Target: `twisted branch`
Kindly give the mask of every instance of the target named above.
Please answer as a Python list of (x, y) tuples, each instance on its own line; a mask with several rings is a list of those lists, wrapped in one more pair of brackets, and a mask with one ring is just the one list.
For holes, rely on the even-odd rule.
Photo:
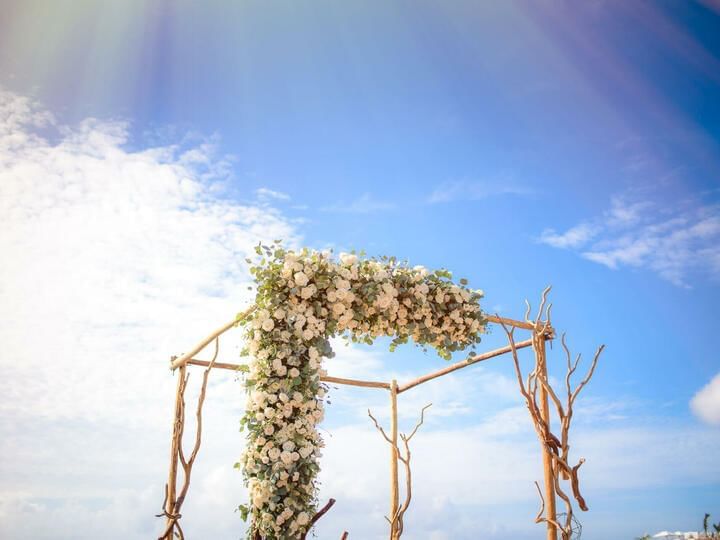
[[(576, 501), (580, 509), (584, 511), (588, 510), (586, 502), (580, 491), (578, 472), (585, 460), (581, 458), (576, 465), (569, 465), (569, 433), (573, 416), (573, 406), (579, 394), (592, 378), (604, 345), (597, 349), (586, 375), (573, 390), (571, 379), (578, 369), (582, 356), (578, 354), (573, 361), (564, 333), (561, 338), (561, 344), (565, 353), (567, 370), (564, 382), (565, 392), (564, 401), (559, 398), (557, 393), (548, 380), (542, 369), (547, 360), (544, 356), (535, 358), (535, 365), (524, 379), (520, 365), (514, 335), (514, 328), (510, 329), (501, 320), (501, 325), (509, 341), (517, 380), (520, 392), (524, 399), (537, 435), (541, 443), (551, 458), (553, 480), (555, 491), (566, 507), (565, 524), (560, 523), (546, 515), (545, 500), (537, 482), (535, 483), (541, 499), (541, 506), (535, 521), (551, 523), (560, 531), (563, 540), (569, 540), (572, 530), (573, 508), (572, 498)], [(533, 340), (545, 340), (551, 323), (551, 304), (546, 302), (550, 287), (543, 291), (539, 308), (535, 318), (530, 320), (531, 304), (526, 300), (525, 320), (534, 325)], [(560, 421), (560, 431), (558, 436), (551, 431), (550, 421), (543, 418), (538, 400), (538, 389), (544, 390), (554, 405)], [(569, 481), (571, 497), (564, 489), (561, 480)]]
[(404, 527), (404, 516), (409, 507), (412, 500), (412, 485), (411, 454), (409, 442), (415, 435), (424, 422), (424, 412), (433, 404), (431, 403), (422, 408), (419, 420), (409, 435), (401, 432), (400, 437), (403, 442), (404, 450), (404, 456), (398, 446), (387, 435), (387, 434), (368, 408), (368, 415), (372, 420), (376, 428), (387, 442), (395, 448), (399, 460), (403, 463), (405, 470), (405, 481), (406, 487), (405, 500), (398, 508), (394, 515), (389, 517), (385, 516), (386, 521), (390, 524), (390, 530), (394, 532), (393, 539), (399, 539), (403, 533)]
[(196, 412), (196, 438), (190, 456), (186, 458), (182, 443), (184, 433), (185, 417), (185, 392), (190, 374), (181, 380), (178, 388), (179, 400), (178, 429), (176, 430), (174, 443), (177, 448), (177, 456), (183, 470), (183, 485), (175, 501), (169, 501), (173, 511), (168, 513), (168, 484), (165, 485), (165, 498), (163, 504), (163, 512), (156, 517), (165, 517), (169, 519), (165, 529), (158, 540), (171, 540), (172, 530), (176, 528), (180, 540), (184, 540), (184, 535), (179, 520), (182, 516), (180, 512), (189, 488), (193, 466), (201, 445), (202, 429), (202, 409), (204, 404), (209, 373), (217, 360), (219, 349), (219, 337), (216, 337), (214, 355), (208, 366), (204, 371)]

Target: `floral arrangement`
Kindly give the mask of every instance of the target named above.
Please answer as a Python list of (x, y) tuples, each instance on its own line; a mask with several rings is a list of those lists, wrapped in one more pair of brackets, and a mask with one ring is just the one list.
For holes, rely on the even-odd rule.
[(391, 349), (411, 339), (420, 346), (434, 348), (442, 358), (449, 359), (453, 352), (470, 348), (479, 341), (487, 323), (478, 303), (484, 293), (467, 288), (467, 280), (454, 284), (447, 270), (431, 272), (421, 266), (411, 267), (392, 258), (367, 258), (353, 254), (341, 254), (336, 260), (330, 252), (284, 250), (278, 241), (274, 247), (259, 246), (255, 249), (262, 260), (250, 268), (256, 282), (255, 310), (243, 321), (247, 346), (243, 353), (252, 357), (246, 373), (247, 407), (240, 425), (248, 431), (246, 450), (236, 467), (242, 468), (251, 503), (240, 507), (243, 518), (251, 516), (248, 538), (283, 539), (301, 539), (309, 528), (317, 506), (316, 477), (324, 441), (315, 427), (323, 418), (326, 387), (321, 381), (323, 359), (334, 356), (328, 339), (335, 336), (345, 336), (355, 342), (372, 343), (376, 337), (392, 336)]

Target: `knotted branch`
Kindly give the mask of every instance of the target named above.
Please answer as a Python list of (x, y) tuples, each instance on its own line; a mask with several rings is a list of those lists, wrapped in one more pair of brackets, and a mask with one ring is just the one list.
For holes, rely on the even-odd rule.
[[(581, 493), (578, 472), (585, 460), (581, 458), (574, 466), (569, 464), (569, 434), (577, 397), (593, 376), (600, 356), (604, 349), (604, 344), (597, 349), (585, 377), (573, 388), (571, 379), (578, 369), (581, 359), (579, 354), (573, 359), (566, 342), (565, 333), (560, 339), (566, 358), (566, 374), (564, 380), (564, 395), (562, 400), (547, 378), (545, 354), (536, 354), (533, 369), (524, 377), (519, 361), (514, 335), (514, 329), (501, 322), (509, 342), (519, 389), (530, 415), (534, 428), (541, 443), (551, 457), (553, 481), (555, 492), (567, 508), (563, 525), (547, 514), (545, 500), (536, 481), (541, 500), (541, 507), (535, 522), (548, 522), (555, 526), (561, 533), (563, 540), (569, 540), (572, 532), (573, 506), (571, 497), (561, 483), (561, 479), (569, 482), (569, 491), (581, 510), (587, 511), (588, 507)], [(535, 319), (530, 319), (531, 305), (526, 301), (525, 319), (534, 326), (533, 337), (538, 343), (534, 347), (535, 351), (544, 350), (538, 341), (547, 339), (547, 333), (551, 325), (550, 317), (552, 304), (547, 303), (548, 287), (543, 291), (540, 306)], [(545, 392), (553, 404), (559, 418), (560, 430), (556, 435), (551, 429), (550, 421), (542, 414), (538, 395), (540, 388)]]
[(174, 501), (168, 501), (169, 493), (169, 486), (165, 484), (165, 499), (163, 503), (163, 512), (156, 517), (164, 517), (168, 519), (166, 527), (158, 540), (172, 540), (173, 533), (176, 528), (180, 540), (185, 540), (179, 520), (182, 516), (180, 512), (189, 488), (193, 466), (201, 445), (202, 435), (202, 409), (204, 404), (209, 374), (217, 359), (219, 350), (219, 337), (216, 337), (214, 355), (208, 366), (204, 371), (200, 392), (196, 409), (196, 438), (190, 455), (187, 459), (183, 448), (183, 440), (185, 420), (185, 392), (189, 378), (189, 374), (182, 379), (178, 387), (178, 412), (176, 420), (177, 426), (174, 432), (173, 447), (177, 449), (177, 456), (183, 471), (183, 486)]

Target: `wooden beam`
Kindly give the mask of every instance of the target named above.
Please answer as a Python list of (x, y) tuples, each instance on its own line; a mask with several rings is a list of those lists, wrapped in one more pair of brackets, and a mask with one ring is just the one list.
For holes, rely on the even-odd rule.
[[(495, 315), (485, 314), (485, 317), (488, 321), (493, 323), (504, 324), (508, 326), (531, 330), (535, 329), (534, 323), (529, 322), (525, 321), (521, 321), (509, 318), (497, 316)], [(545, 333), (550, 335), (554, 335), (554, 329), (550, 326), (548, 326)]]
[[(398, 386), (397, 391), (398, 394), (410, 389), (421, 384), (452, 372), (469, 366), (479, 362), (511, 352), (512, 348), (508, 345), (494, 350), (479, 354), (436, 371), (422, 376), (405, 384)], [(359, 380), (335, 377), (331, 376), (322, 376), (320, 381), (331, 383), (362, 387), (387, 389), (391, 390), (391, 384), (384, 382)], [(214, 368), (225, 369), (235, 371), (239, 370), (241, 365), (237, 364), (218, 362), (214, 362)], [(209, 361), (191, 358), (186, 360), (184, 365), (194, 365), (205, 367), (210, 365)], [(533, 345), (533, 339), (529, 339), (516, 343), (516, 349), (521, 349)], [(546, 334), (543, 339), (550, 339)]]
[(199, 343), (189, 351), (174, 359), (171, 363), (171, 369), (175, 369), (187, 363), (191, 358), (202, 350), (215, 339), (236, 325), (240, 321), (248, 316), (255, 310), (255, 306), (251, 306), (251, 307), (237, 315), (235, 319), (217, 329)]
[(331, 383), (354, 386), (363, 387), (376, 388), (391, 389), (391, 384), (383, 382), (368, 381), (340, 378), (328, 376), (321, 376), (320, 380), (324, 382)]
[[(436, 371), (420, 377), (403, 385), (398, 388), (398, 394), (423, 383), (479, 362), (511, 352), (512, 348), (508, 345), (488, 352), (479, 354)], [(526, 348), (532, 345), (533, 340), (531, 339), (516, 343), (516, 349)]]
[[(236, 318), (217, 329), (208, 336), (189, 351), (175, 358), (171, 364), (171, 369), (175, 369), (187, 363), (194, 356), (201, 351), (216, 338), (223, 334), (237, 324), (241, 320), (248, 316), (255, 310), (255, 305), (238, 314)], [(533, 324), (528, 322), (487, 314), (485, 317), (489, 322), (498, 323), (503, 323), (509, 326), (532, 330), (536, 327)], [(552, 327), (548, 327), (545, 334), (553, 335), (554, 331)]]
[[(375, 388), (390, 389), (390, 383), (373, 381), (368, 381), (351, 379), (328, 376), (321, 376), (320, 380), (324, 382), (353, 386)], [(227, 363), (215, 362), (212, 367), (217, 368), (235, 371), (239, 370), (242, 365)], [(205, 367), (209, 366), (211, 362), (197, 359), (190, 359), (186, 361), (186, 365), (195, 365)]]

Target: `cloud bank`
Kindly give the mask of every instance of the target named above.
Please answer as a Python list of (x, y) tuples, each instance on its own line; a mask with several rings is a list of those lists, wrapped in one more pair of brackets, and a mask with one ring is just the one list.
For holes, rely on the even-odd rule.
[[(153, 534), (166, 464), (174, 383), (166, 368), (169, 355), (181, 352), (215, 325), (224, 322), (247, 304), (249, 280), (243, 261), (258, 241), (282, 238), (294, 243), (298, 237), (293, 223), (266, 202), (241, 204), (222, 196), (229, 166), (209, 141), (183, 142), (132, 150), (128, 123), (87, 119), (74, 127), (58, 124), (51, 114), (26, 97), (0, 90), (0, 250), (4, 255), (0, 270), (0, 340), (3, 344), (0, 384), (0, 536), (7, 538), (95, 538), (99, 537), (146, 538)], [(198, 468), (197, 478), (200, 524), (206, 534), (239, 527), (231, 508), (241, 499), (242, 484), (230, 468), (243, 442), (235, 426), (243, 399), (237, 382), (219, 377), (211, 382), (207, 438), (221, 437), (219, 454), (205, 448), (202, 458), (224, 470)], [(227, 475), (227, 499), (210, 511), (222, 491), (217, 485)], [(223, 350), (231, 360), (238, 351), (231, 339)], [(269, 190), (257, 194), (266, 200)]]
[(690, 278), (700, 275), (720, 279), (720, 205), (693, 199), (674, 201), (672, 205), (665, 205), (653, 200), (634, 200), (623, 197), (614, 197), (610, 207), (600, 217), (582, 222), (562, 232), (546, 228), (539, 237), (540, 242), (556, 248), (573, 250), (584, 258), (612, 269), (627, 268), (647, 269), (656, 273), (662, 278), (678, 286), (690, 287)]

